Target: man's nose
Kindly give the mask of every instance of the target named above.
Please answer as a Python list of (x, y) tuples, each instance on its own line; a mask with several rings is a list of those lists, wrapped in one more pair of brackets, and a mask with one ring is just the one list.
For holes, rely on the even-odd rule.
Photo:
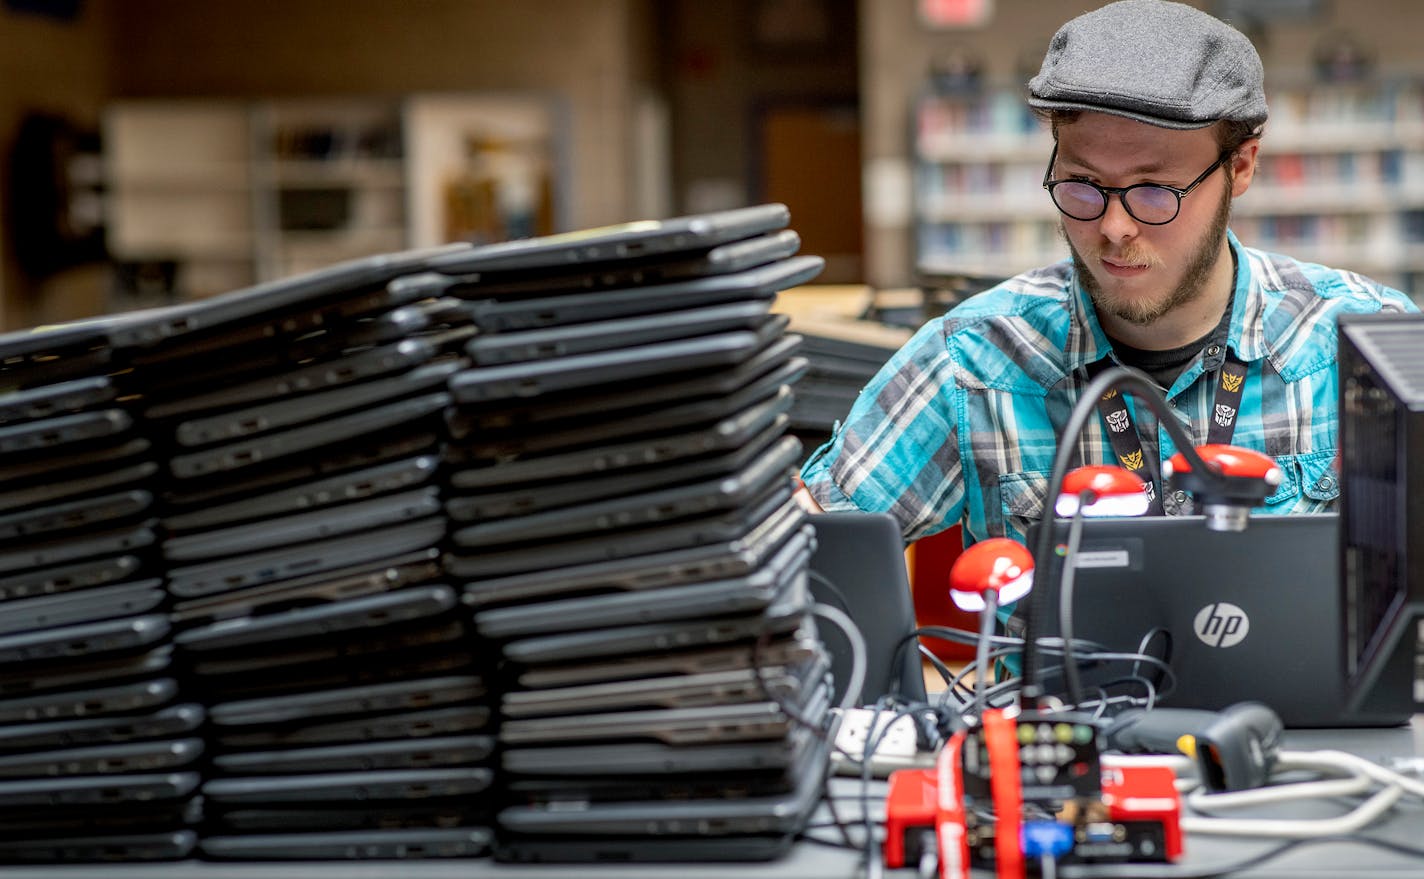
[(1111, 241), (1122, 241), (1137, 234), (1139, 227), (1138, 223), (1127, 210), (1119, 193), (1114, 193), (1108, 196), (1105, 213), (1098, 220), (1101, 233)]

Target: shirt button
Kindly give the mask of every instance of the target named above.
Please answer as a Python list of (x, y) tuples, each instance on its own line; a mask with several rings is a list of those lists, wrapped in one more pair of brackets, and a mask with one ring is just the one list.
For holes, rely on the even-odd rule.
[(1183, 490), (1175, 490), (1172, 496), (1174, 501), (1179, 505), (1183, 504), (1187, 501), (1188, 497), (1187, 493)]
[(1330, 491), (1334, 489), (1336, 484), (1335, 477), (1326, 474), (1316, 481), (1316, 488), (1321, 491)]
[(1216, 344), (1212, 344), (1205, 349), (1205, 355), (1208, 357), (1217, 357), (1222, 351), (1222, 347)]

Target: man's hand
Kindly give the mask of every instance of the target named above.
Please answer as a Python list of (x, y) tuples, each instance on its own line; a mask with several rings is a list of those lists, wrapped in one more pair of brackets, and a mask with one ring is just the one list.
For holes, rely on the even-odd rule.
[(820, 513), (825, 511), (819, 504), (811, 495), (802, 480), (798, 477), (793, 477), (795, 488), (793, 496), (794, 500), (808, 513)]

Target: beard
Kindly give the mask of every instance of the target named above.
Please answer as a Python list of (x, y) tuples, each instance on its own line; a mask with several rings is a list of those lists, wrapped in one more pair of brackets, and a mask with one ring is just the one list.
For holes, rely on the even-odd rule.
[[(1060, 232), (1067, 241), (1077, 274), (1097, 309), (1139, 326), (1150, 325), (1173, 310), (1198, 298), (1203, 294), (1205, 282), (1220, 255), (1221, 243), (1225, 236), (1230, 214), (1231, 189), (1227, 186), (1211, 222), (1198, 239), (1190, 253), (1185, 273), (1176, 287), (1160, 298), (1150, 299), (1120, 297), (1107, 292), (1094, 274), (1088, 270), (1086, 262), (1060, 224)], [(1114, 257), (1128, 263), (1153, 267), (1163, 264), (1160, 257), (1135, 240)], [(1099, 243), (1088, 254), (1096, 259), (1106, 251)]]

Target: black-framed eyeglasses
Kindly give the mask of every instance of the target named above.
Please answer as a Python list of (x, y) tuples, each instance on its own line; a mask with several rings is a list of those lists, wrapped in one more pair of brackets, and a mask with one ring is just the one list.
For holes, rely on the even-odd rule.
[(1110, 195), (1117, 194), (1128, 214), (1138, 221), (1148, 225), (1164, 225), (1174, 220), (1180, 211), (1181, 199), (1193, 191), (1230, 157), (1231, 150), (1223, 151), (1211, 165), (1183, 189), (1160, 184), (1142, 183), (1124, 187), (1105, 187), (1085, 180), (1075, 179), (1049, 180), (1056, 159), (1057, 147), (1055, 143), (1042, 183), (1057, 207), (1064, 215), (1079, 221), (1096, 220), (1105, 214)]

